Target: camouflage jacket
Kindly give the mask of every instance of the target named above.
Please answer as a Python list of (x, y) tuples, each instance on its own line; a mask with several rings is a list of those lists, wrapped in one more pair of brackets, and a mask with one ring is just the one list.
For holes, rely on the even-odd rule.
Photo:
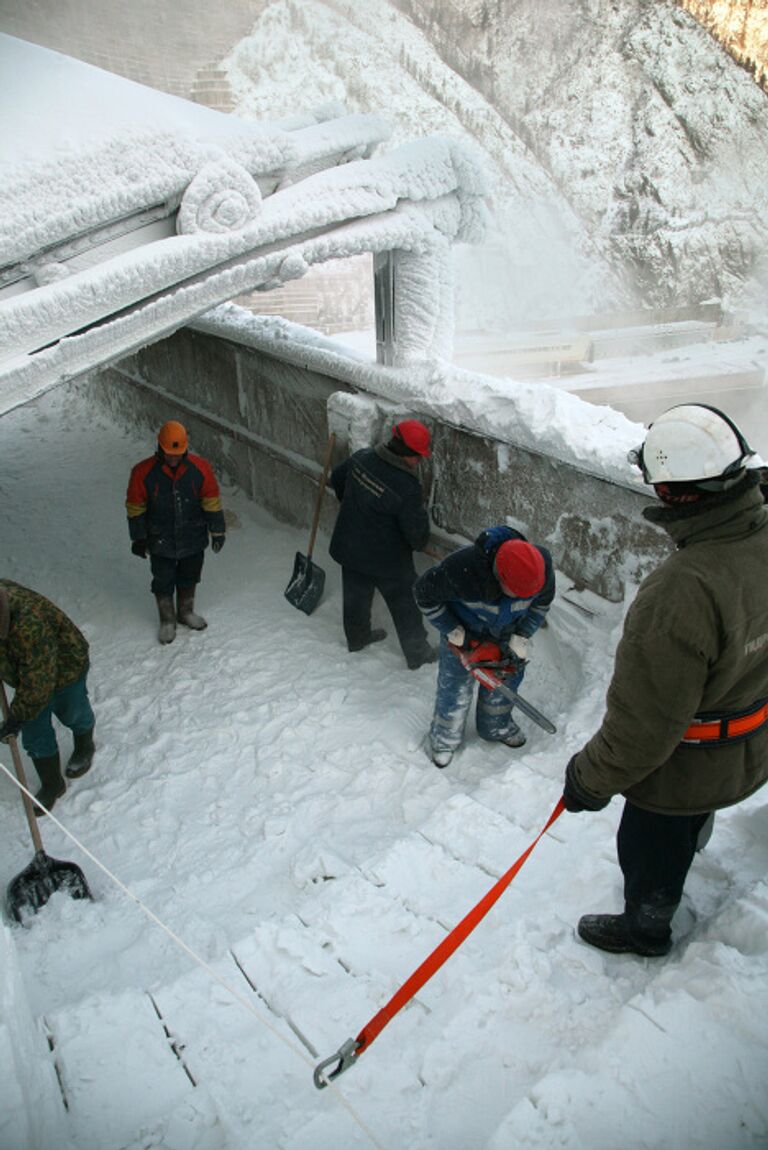
[(15, 689), (12, 711), (22, 723), (34, 719), (47, 704), (55, 690), (75, 682), (88, 669), (88, 643), (80, 631), (59, 608), (45, 597), (12, 581), (0, 579), (0, 678)]

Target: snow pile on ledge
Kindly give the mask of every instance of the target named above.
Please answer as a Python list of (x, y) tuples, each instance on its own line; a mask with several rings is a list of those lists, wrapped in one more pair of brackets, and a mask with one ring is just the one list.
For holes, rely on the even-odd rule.
[(530, 383), (469, 372), (442, 361), (403, 369), (382, 367), (350, 349), (340, 350), (336, 341), (278, 317), (255, 316), (235, 304), (225, 304), (206, 313), (191, 326), (208, 333), (239, 342), (334, 377), (393, 402), (406, 403), (417, 413), (558, 459), (615, 482), (635, 486), (635, 473), (627, 461), (627, 452), (643, 439), (643, 427), (609, 407), (589, 404), (559, 388), (538, 381)]

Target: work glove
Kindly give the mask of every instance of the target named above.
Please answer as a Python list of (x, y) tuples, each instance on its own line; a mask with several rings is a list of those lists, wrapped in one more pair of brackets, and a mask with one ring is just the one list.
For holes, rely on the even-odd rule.
[(10, 738), (18, 735), (22, 727), (22, 722), (15, 717), (11, 711), (7, 718), (0, 728), (0, 742), (8, 743)]
[(586, 810), (595, 811), (603, 809), (610, 802), (610, 798), (599, 798), (584, 789), (577, 781), (575, 775), (575, 755), (570, 760), (566, 768), (564, 788), (562, 796), (565, 808), (568, 812), (577, 813)]
[(218, 553), (223, 548), (226, 537), (224, 533), (219, 534), (211, 534), (211, 546), (213, 553)]
[(464, 627), (459, 625), (449, 632), (446, 637), (448, 642), (460, 648), (465, 644), (466, 634)]
[(524, 662), (529, 659), (532, 646), (531, 640), (525, 636), (513, 634), (508, 643), (508, 651), (517, 661)]
[(133, 541), (131, 545), (131, 550), (134, 555), (142, 558), (146, 558), (147, 554), (148, 540), (146, 538)]

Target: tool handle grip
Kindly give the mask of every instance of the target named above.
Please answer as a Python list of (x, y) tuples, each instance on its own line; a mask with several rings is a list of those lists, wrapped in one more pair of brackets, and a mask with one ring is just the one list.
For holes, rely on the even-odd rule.
[[(43, 851), (43, 844), (31, 800), (25, 791), (20, 791), (30, 832), (36, 851)], [(25, 775), (16, 737), (12, 735), (8, 740), (16, 774), (23, 787), (28, 788)], [(7, 720), (10, 710), (4, 684), (0, 681), (0, 705), (2, 709), (3, 718)]]
[(311, 530), (307, 554), (307, 560), (311, 559), (314, 547), (319, 521), (323, 497), (327, 482), (336, 437), (335, 433), (331, 433), (328, 441), (314, 514)]

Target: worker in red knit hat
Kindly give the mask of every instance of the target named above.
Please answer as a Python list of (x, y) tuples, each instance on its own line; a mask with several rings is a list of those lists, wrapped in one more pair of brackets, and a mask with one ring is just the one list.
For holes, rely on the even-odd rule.
[[(431, 759), (439, 769), (448, 766), (463, 740), (466, 721), (472, 700), (475, 679), (451, 648), (482, 649), (478, 656), (487, 659), (489, 650), (508, 664), (504, 683), (515, 691), (521, 682), (531, 653), (531, 638), (543, 623), (556, 591), (552, 560), (547, 549), (530, 544), (521, 533), (503, 525), (484, 530), (471, 546), (456, 551), (417, 580), (414, 590), (415, 601), (428, 621), (441, 633), (441, 640), (435, 708), (429, 736)], [(526, 738), (512, 717), (512, 703), (500, 692), (481, 689), (478, 694), (476, 724), (480, 738), (515, 748), (524, 745)]]
[(358, 652), (387, 637), (384, 628), (372, 628), (372, 605), (376, 590), (381, 594), (391, 615), (407, 666), (414, 670), (437, 659), (437, 652), (429, 645), (423, 619), (413, 600), (413, 585), (417, 577), (412, 553), (427, 546), (430, 524), (418, 467), (430, 454), (430, 431), (423, 422), (409, 418), (393, 425), (389, 441), (356, 452), (334, 469), (330, 482), (341, 504), (330, 546), (330, 555), (342, 566), (343, 626), (349, 652)]

